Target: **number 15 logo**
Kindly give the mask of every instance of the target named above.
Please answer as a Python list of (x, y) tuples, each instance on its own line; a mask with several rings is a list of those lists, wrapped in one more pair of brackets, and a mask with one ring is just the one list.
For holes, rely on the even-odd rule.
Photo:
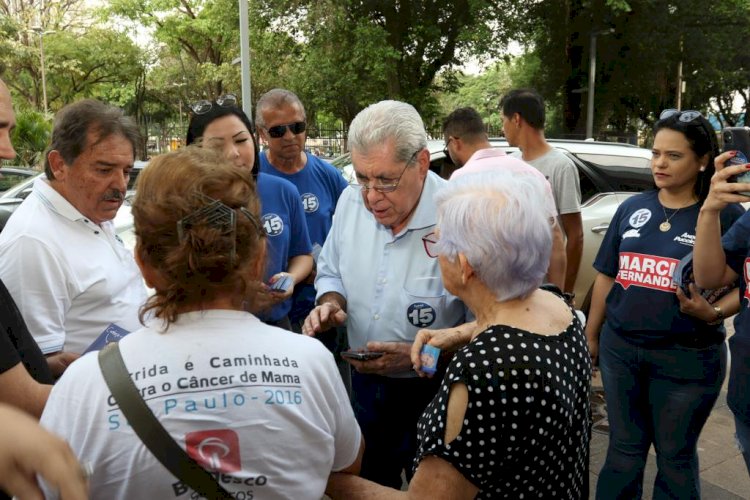
[(412, 326), (424, 328), (433, 324), (436, 318), (436, 313), (433, 307), (423, 302), (418, 302), (410, 305), (407, 311), (407, 317)]

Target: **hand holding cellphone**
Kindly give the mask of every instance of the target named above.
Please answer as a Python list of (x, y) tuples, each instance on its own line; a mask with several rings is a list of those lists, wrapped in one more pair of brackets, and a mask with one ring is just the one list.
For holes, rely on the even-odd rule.
[(379, 358), (383, 356), (384, 352), (366, 351), (341, 351), (341, 356), (345, 358), (361, 361), (371, 360)]
[[(726, 167), (747, 164), (750, 157), (750, 127), (728, 127), (723, 129), (722, 134), (723, 144), (724, 142), (723, 151), (737, 151), (737, 154), (726, 162)], [(750, 183), (750, 171), (729, 178), (729, 182), (735, 182)], [(746, 196), (750, 196), (750, 192), (740, 192), (737, 194), (742, 194)]]
[(284, 274), (275, 281), (275, 282), (269, 285), (271, 290), (283, 292), (287, 292), (293, 283), (293, 278), (288, 274)]

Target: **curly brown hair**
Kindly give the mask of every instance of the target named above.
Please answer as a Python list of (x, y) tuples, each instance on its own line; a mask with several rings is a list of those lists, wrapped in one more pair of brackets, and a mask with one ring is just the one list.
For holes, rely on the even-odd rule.
[[(137, 241), (136, 250), (138, 258), (157, 273), (156, 294), (150, 297), (142, 309), (140, 317), (142, 322), (146, 313), (153, 310), (155, 316), (163, 320), (166, 326), (174, 322), (181, 311), (203, 309), (204, 304), (221, 297), (231, 297), (238, 307), (246, 306), (262, 275), (265, 258), (265, 235), (258, 221), (259, 202), (250, 173), (237, 169), (214, 151), (195, 147), (187, 147), (154, 158), (138, 177), (135, 196), (132, 206)], [(235, 229), (228, 231), (213, 224), (205, 217), (192, 222), (182, 239), (178, 236), (178, 222), (205, 207), (208, 199), (220, 201), (235, 212)]]

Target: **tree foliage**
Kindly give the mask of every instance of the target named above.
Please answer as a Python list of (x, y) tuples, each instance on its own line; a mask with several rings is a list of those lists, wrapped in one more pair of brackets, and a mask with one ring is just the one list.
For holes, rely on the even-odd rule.
[(506, 44), (525, 21), (520, 3), (503, 0), (459, 0), (452, 2), (429, 0), (258, 0), (262, 17), (278, 20), (270, 25), (278, 31), (290, 33), (297, 39), (304, 39), (306, 46), (297, 73), (304, 79), (307, 91), (320, 107), (327, 109), (347, 122), (367, 104), (385, 98), (399, 99), (412, 103), (427, 119), (437, 113), (435, 89), (455, 89), (456, 78), (444, 77), (438, 83), (435, 78), (441, 70), (450, 70), (461, 64), (462, 58), (474, 55), (486, 58), (498, 56)]
[(16, 115), (16, 126), (11, 135), (11, 139), (17, 154), (16, 163), (25, 166), (40, 166), (42, 154), (48, 144), (52, 129), (51, 121), (42, 113), (31, 110), (20, 111)]
[[(697, 0), (535, 0), (528, 2), (499, 0), (249, 0), (252, 101), (271, 88), (284, 87), (296, 92), (306, 105), (309, 119), (348, 124), (356, 113), (372, 102), (387, 98), (403, 100), (415, 105), (431, 128), (456, 106), (473, 105), (492, 128), (501, 125), (497, 106), (500, 96), (513, 87), (537, 87), (549, 103), (548, 129), (552, 135), (584, 133), (591, 35), (596, 34), (595, 132), (631, 133), (651, 125), (660, 109), (676, 106), (678, 64), (686, 86), (681, 107), (706, 110), (712, 102), (724, 124), (735, 124), (739, 118), (731, 106), (740, 100), (747, 111), (750, 94), (750, 2), (746, 0), (716, 0), (709, 5)], [(184, 135), (189, 103), (230, 92), (240, 94), (240, 67), (232, 62), (240, 56), (238, 0), (109, 0), (101, 14), (90, 10), (84, 0), (0, 0), (0, 62), (18, 107), (42, 110), (41, 41), (44, 45), (49, 108), (53, 111), (80, 97), (95, 97), (117, 104), (136, 117), (146, 136), (158, 136), (163, 143)], [(462, 75), (460, 66), (470, 58), (489, 63), (481, 76)], [(513, 59), (504, 54), (510, 40), (520, 41), (527, 52)], [(132, 41), (135, 34), (151, 36), (151, 44), (142, 48)]]
[[(100, 97), (108, 86), (127, 86), (139, 66), (141, 52), (128, 36), (112, 29), (96, 27), (97, 19), (83, 8), (83, 0), (68, 0), (39, 4), (29, 0), (0, 0), (0, 9), (4, 14), (0, 23), (0, 62), (6, 67), (5, 80), (20, 100), (19, 107), (29, 106), (41, 110), (43, 97), (42, 62), (45, 67), (48, 108), (54, 111), (75, 99), (85, 97)], [(42, 47), (44, 52), (43, 61), (41, 55)]]
[(549, 0), (536, 4), (529, 14), (538, 20), (537, 28), (529, 32), (526, 40), (540, 59), (540, 70), (535, 79), (536, 86), (555, 104), (562, 108), (562, 129), (567, 132), (584, 133), (591, 34), (598, 33), (596, 52), (597, 68), (595, 92), (595, 130), (612, 129), (620, 131), (632, 131), (640, 124), (651, 125), (662, 108), (676, 107), (678, 65), (682, 63), (686, 91), (682, 97), (681, 108), (706, 110), (711, 99), (718, 99), (725, 103), (738, 94), (747, 93), (748, 72), (747, 49), (750, 38), (750, 3), (745, 0), (719, 0), (708, 5), (698, 0), (682, 0), (678, 2), (647, 0)]

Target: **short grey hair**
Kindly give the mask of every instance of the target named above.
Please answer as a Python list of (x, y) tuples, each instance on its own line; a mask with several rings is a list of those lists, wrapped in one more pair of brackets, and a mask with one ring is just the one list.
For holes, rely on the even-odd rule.
[(494, 292), (497, 300), (504, 301), (526, 297), (542, 284), (547, 272), (552, 246), (552, 229), (544, 203), (545, 187), (536, 176), (516, 176), (498, 167), (497, 172), (470, 174), (451, 181), (436, 194), (437, 215), (440, 234), (437, 251), (453, 263), (459, 253), (463, 253), (481, 281)]
[(298, 107), (302, 112), (304, 121), (306, 118), (306, 114), (304, 106), (298, 96), (294, 93), (288, 90), (279, 88), (275, 88), (263, 94), (256, 104), (256, 108), (255, 123), (259, 126), (265, 128), (266, 125), (263, 118), (264, 111), (270, 108), (276, 108), (286, 105)]
[(391, 100), (384, 100), (369, 106), (356, 115), (349, 128), (348, 137), (348, 148), (350, 152), (356, 150), (361, 154), (368, 154), (371, 149), (385, 144), (390, 140), (395, 140), (395, 161), (402, 162), (409, 161), (415, 152), (427, 147), (427, 135), (422, 119), (414, 107), (407, 103)]

